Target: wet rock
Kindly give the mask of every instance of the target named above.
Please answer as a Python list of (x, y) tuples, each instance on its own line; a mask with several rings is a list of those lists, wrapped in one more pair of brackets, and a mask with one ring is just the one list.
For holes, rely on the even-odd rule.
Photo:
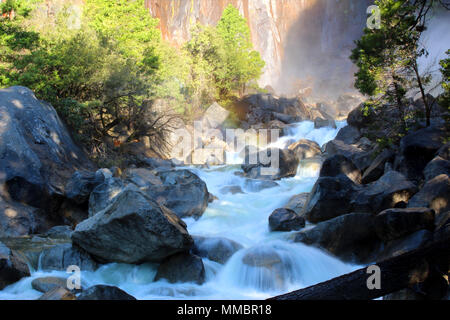
[(320, 177), (335, 177), (342, 174), (346, 176), (354, 182), (357, 183), (361, 183), (361, 173), (359, 169), (354, 165), (352, 161), (344, 156), (340, 155), (336, 155), (326, 159), (322, 166), (320, 173)]
[(69, 240), (71, 239), (71, 235), (73, 232), (72, 228), (69, 226), (64, 226), (66, 225), (62, 226), (56, 226), (52, 228), (43, 235), (46, 237), (47, 237), (55, 239), (63, 239)]
[(400, 172), (413, 181), (418, 181), (423, 178), (423, 171), (428, 163), (434, 158), (436, 153), (443, 145), (443, 139), (445, 135), (444, 129), (437, 127), (429, 127), (427, 128), (418, 130), (405, 136), (400, 142), (400, 155), (396, 158), (395, 165), (395, 169)]
[(95, 285), (83, 291), (76, 299), (77, 300), (133, 300), (137, 300), (135, 298), (119, 288), (114, 286), (100, 285)]
[(32, 281), (31, 285), (33, 289), (43, 293), (45, 293), (52, 290), (52, 289), (59, 288), (63, 288), (68, 290), (67, 287), (67, 280), (66, 278), (56, 277), (44, 277), (40, 278), (37, 278)]
[(393, 161), (395, 155), (393, 151), (388, 149), (385, 149), (375, 158), (370, 166), (364, 172), (362, 179), (362, 184), (367, 184), (375, 181), (382, 177), (385, 171), (386, 163)]
[(293, 196), (285, 207), (286, 208), (294, 211), (297, 215), (301, 215), (301, 213), (308, 199), (309, 195), (309, 193), (301, 193), (301, 194)]
[(347, 144), (340, 140), (333, 140), (326, 144), (325, 148), (325, 152), (326, 152), (328, 156), (339, 155), (344, 156), (352, 161), (361, 172), (364, 172), (371, 164), (373, 160), (375, 150), (366, 151), (359, 147), (355, 145), (351, 145)]
[(302, 139), (292, 144), (288, 147), (288, 149), (294, 151), (297, 156), (299, 160), (301, 160), (314, 157), (322, 154), (321, 148), (320, 147), (316, 142), (304, 139)]
[(175, 170), (171, 171), (158, 172), (157, 176), (162, 182), (161, 186), (157, 184), (148, 186), (144, 191), (149, 197), (173, 211), (179, 218), (192, 217), (196, 219), (200, 218), (206, 209), (208, 204), (209, 194), (206, 184), (196, 175), (188, 170)]
[(175, 213), (166, 207), (159, 205), (150, 198), (136, 189), (129, 188), (118, 195), (113, 204), (106, 209), (79, 224), (72, 235), (73, 243), (79, 246), (98, 259), (108, 262), (139, 263), (144, 262), (158, 262), (175, 253), (187, 251), (191, 248), (193, 241), (186, 229), (185, 223), (177, 217)]
[(314, 124), (315, 129), (318, 129), (326, 127), (330, 127), (336, 129), (337, 127), (335, 121), (331, 119), (327, 119), (319, 118), (320, 117), (316, 118), (315, 117)]
[(309, 222), (316, 223), (328, 220), (347, 213), (352, 212), (352, 207), (351, 200), (352, 198), (358, 190), (358, 186), (345, 175), (340, 175), (336, 177), (323, 177), (319, 178), (312, 190), (303, 210), (302, 214)]
[(105, 181), (105, 182), (99, 185), (91, 192), (89, 200), (89, 217), (93, 216), (100, 211), (101, 211), (108, 207), (114, 200), (124, 189), (125, 185), (121, 179), (117, 178), (112, 178)]
[(48, 271), (55, 270), (66, 271), (69, 266), (74, 265), (78, 266), (81, 271), (95, 271), (97, 268), (97, 263), (84, 250), (73, 247), (71, 243), (67, 243), (65, 244), (60, 244), (53, 247), (45, 250), (41, 253), (39, 261), (40, 261), (40, 269)]
[(245, 182), (245, 188), (251, 192), (259, 192), (266, 189), (270, 189), (272, 188), (279, 187), (279, 184), (274, 181), (264, 180), (246, 179)]
[(193, 236), (194, 240), (194, 246), (192, 252), (198, 256), (208, 258), (209, 260), (217, 262), (221, 264), (225, 264), (234, 253), (242, 249), (244, 247), (237, 242), (225, 238), (215, 237), (207, 237)]
[(157, 273), (155, 277), (155, 281), (159, 280), (164, 279), (172, 283), (181, 283), (190, 282), (200, 284), (204, 283), (205, 279), (205, 271), (203, 263), (201, 258), (197, 256), (186, 253), (180, 253), (167, 258), (159, 267)]
[(382, 240), (386, 242), (400, 238), (422, 229), (434, 230), (434, 223), (435, 215), (433, 209), (423, 208), (408, 208), (406, 209), (388, 209), (378, 214), (375, 218), (375, 227), (377, 234)]
[(439, 156), (436, 156), (432, 161), (428, 163), (424, 170), (425, 181), (428, 181), (442, 174), (450, 175), (450, 161), (447, 160)]
[(284, 208), (275, 210), (270, 216), (269, 219), (269, 229), (272, 231), (283, 231), (281, 232), (297, 231), (305, 227), (305, 219), (297, 214), (292, 210)]
[(60, 287), (54, 287), (54, 288), (47, 292), (42, 295), (38, 300), (76, 300), (76, 296), (68, 290), (64, 288)]
[(58, 224), (58, 217), (51, 215), (56, 211), (65, 192), (65, 186), (67, 181), (76, 170), (83, 170), (92, 171), (94, 166), (82, 151), (76, 146), (53, 107), (46, 103), (38, 100), (30, 89), (23, 87), (16, 86), (0, 90), (0, 141), (8, 142), (0, 144), (0, 152), (2, 156), (0, 162), (0, 188), (3, 196), (7, 196), (10, 200), (20, 202), (43, 210), (45, 220)]
[(408, 204), (408, 207), (425, 207), (433, 209), (437, 215), (450, 210), (450, 179), (448, 175), (443, 174), (434, 178), (426, 183), (419, 192), (412, 197)]
[(381, 243), (375, 231), (374, 218), (371, 214), (365, 213), (352, 213), (340, 216), (328, 221), (319, 223), (312, 229), (302, 231), (296, 234), (294, 241), (321, 248), (346, 261), (359, 263), (363, 263), (373, 261)]
[(208, 199), (208, 203), (211, 203), (217, 200), (218, 200), (220, 199), (216, 196), (210, 193), (209, 192)]
[(125, 178), (128, 182), (132, 183), (141, 188), (148, 187), (154, 185), (161, 185), (162, 183), (161, 179), (154, 174), (153, 175), (152, 171), (144, 168), (132, 168), (128, 169), (124, 172)]
[(220, 192), (223, 194), (233, 194), (231, 195), (239, 194), (243, 194), (245, 193), (240, 186), (226, 186), (222, 188), (221, 187)]
[(71, 200), (77, 204), (83, 204), (88, 202), (90, 194), (93, 190), (93, 189), (104, 181), (104, 175), (100, 172), (76, 171), (69, 180), (65, 187), (66, 191), (66, 197)]
[(45, 219), (41, 209), (36, 208), (12, 201), (8, 201), (0, 196), (0, 235), (3, 237), (13, 237), (26, 235), (35, 233), (44, 232), (53, 225)]
[(346, 126), (340, 130), (337, 135), (335, 139), (335, 140), (339, 140), (344, 142), (344, 143), (349, 145), (354, 144), (359, 141), (360, 138), (362, 137), (360, 132), (357, 127), (350, 126)]
[[(371, 212), (375, 214), (389, 208), (395, 208), (400, 203), (408, 203), (409, 200), (418, 190), (415, 184), (409, 181), (401, 174), (395, 171), (390, 171), (386, 173), (378, 180), (361, 188), (360, 191), (353, 195), (351, 200), (354, 211), (363, 212)], [(415, 206), (419, 208), (424, 206)]]
[(379, 254), (377, 258), (378, 262), (407, 253), (407, 252), (412, 251), (421, 247), (433, 240), (433, 234), (428, 230), (420, 230), (400, 238), (390, 241), (386, 243), (383, 249)]
[[(242, 168), (248, 178), (255, 179), (278, 180), (285, 178), (292, 177), (296, 175), (299, 163), (299, 160), (295, 153), (291, 150), (269, 149), (268, 150), (264, 150), (254, 155), (250, 155), (246, 156), (245, 162), (242, 166)], [(251, 163), (256, 158), (256, 164)]]
[(24, 277), (30, 276), (30, 272), (25, 260), (16, 252), (11, 250), (5, 245), (0, 241), (0, 291), (7, 286), (18, 281)]

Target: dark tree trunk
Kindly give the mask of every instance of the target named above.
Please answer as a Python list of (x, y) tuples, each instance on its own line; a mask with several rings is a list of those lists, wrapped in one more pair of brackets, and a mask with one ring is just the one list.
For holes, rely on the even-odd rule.
[(446, 238), (429, 244), (428, 246), (410, 252), (381, 262), (377, 264), (381, 271), (381, 289), (368, 290), (367, 281), (371, 275), (367, 272), (367, 268), (360, 269), (354, 272), (313, 286), (269, 299), (270, 300), (372, 300), (417, 284), (423, 282), (430, 271), (430, 266), (437, 267), (445, 273), (448, 272), (450, 257), (450, 238), (448, 235)]

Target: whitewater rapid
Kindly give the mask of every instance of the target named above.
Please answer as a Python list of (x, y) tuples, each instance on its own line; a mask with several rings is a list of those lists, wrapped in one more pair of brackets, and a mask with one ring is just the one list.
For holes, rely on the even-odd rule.
[[(226, 264), (222, 265), (204, 258), (206, 281), (203, 285), (185, 283), (171, 284), (165, 281), (153, 282), (158, 264), (130, 265), (113, 263), (102, 266), (94, 272), (82, 272), (82, 286), (87, 287), (98, 284), (114, 285), (124, 290), (138, 299), (215, 299), (263, 299), (315, 284), (355, 270), (358, 266), (346, 264), (318, 249), (288, 241), (290, 233), (270, 232), (268, 226), (268, 218), (275, 209), (285, 206), (293, 195), (310, 191), (318, 177), (318, 166), (308, 166), (301, 163), (296, 177), (280, 180), (277, 187), (258, 191), (244, 178), (233, 173), (240, 170), (240, 166), (222, 166), (205, 169), (188, 167), (207, 184), (209, 192), (219, 198), (209, 205), (203, 216), (199, 220), (185, 219), (190, 235), (228, 238), (241, 244), (244, 248), (234, 254)], [(293, 140), (306, 139), (315, 141), (322, 146), (327, 142), (334, 139), (340, 129), (346, 125), (345, 121), (337, 122), (337, 129), (329, 128), (314, 129), (314, 123), (307, 121), (292, 126), (289, 133), (273, 144), (282, 148)], [(0, 291), (0, 299), (36, 299), (42, 295), (30, 286), (33, 279), (46, 276), (69, 276), (64, 272), (58, 271), (46, 272), (39, 270), (33, 270), (32, 275)], [(268, 257), (276, 257), (276, 262), (269, 267), (248, 265), (242, 262), (247, 253)], [(228, 194), (223, 192), (224, 186), (239, 186), (244, 193), (240, 194)]]

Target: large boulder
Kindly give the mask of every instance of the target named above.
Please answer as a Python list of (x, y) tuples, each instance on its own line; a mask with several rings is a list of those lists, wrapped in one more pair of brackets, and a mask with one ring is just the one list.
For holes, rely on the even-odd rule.
[(95, 187), (102, 183), (105, 179), (104, 175), (99, 171), (95, 172), (83, 171), (76, 171), (69, 180), (65, 187), (66, 197), (76, 203), (80, 205), (88, 202), (91, 193)]
[(230, 112), (222, 107), (216, 102), (214, 102), (206, 111), (201, 119), (203, 127), (210, 128), (217, 128), (221, 126), (227, 119), (230, 113)]
[(320, 177), (335, 177), (342, 174), (345, 175), (355, 183), (361, 183), (361, 171), (355, 166), (351, 160), (346, 157), (342, 155), (336, 155), (326, 159), (323, 164), (320, 173)]
[(164, 279), (171, 283), (180, 283), (190, 282), (200, 284), (204, 283), (205, 279), (205, 269), (201, 258), (197, 256), (186, 253), (180, 253), (167, 258), (159, 267), (157, 273), (155, 277), (155, 281), (159, 280)]
[(365, 170), (362, 179), (362, 183), (367, 184), (375, 181), (379, 179), (384, 174), (385, 170), (386, 163), (391, 162), (394, 158), (395, 155), (393, 151), (389, 149), (384, 149), (373, 161), (369, 167)]
[(419, 192), (412, 197), (408, 204), (408, 207), (425, 207), (433, 209), (437, 215), (445, 212), (450, 210), (450, 180), (449, 175), (443, 174), (434, 178), (426, 183)]
[(83, 291), (77, 298), (77, 300), (137, 300), (135, 298), (119, 288), (114, 286), (100, 285), (95, 285)]
[[(254, 179), (279, 180), (283, 178), (293, 177), (297, 174), (297, 170), (300, 162), (295, 152), (291, 150), (271, 149), (267, 149), (255, 154), (247, 155), (245, 159), (245, 163), (241, 166), (247, 177)], [(256, 158), (256, 163), (251, 163), (254, 158)]]
[(356, 128), (361, 129), (366, 127), (370, 124), (376, 119), (376, 115), (373, 109), (367, 106), (363, 103), (356, 108), (352, 110), (349, 114), (347, 119), (348, 125), (352, 126)]
[(321, 129), (319, 128), (329, 127), (335, 129), (337, 128), (335, 121), (331, 119), (326, 119), (318, 117), (314, 119), (314, 125), (315, 129)]
[(52, 223), (46, 219), (41, 209), (36, 208), (13, 201), (9, 201), (0, 196), (0, 237), (15, 237), (29, 234), (45, 232), (48, 228), (52, 227)]
[(428, 181), (442, 174), (450, 175), (450, 161), (443, 158), (439, 156), (437, 156), (430, 162), (428, 164), (425, 168), (423, 172), (424, 173), (425, 181)]
[(289, 209), (294, 211), (297, 215), (301, 215), (301, 214), (310, 194), (308, 193), (300, 193), (302, 194), (294, 195), (285, 206), (286, 209)]
[(426, 166), (435, 156), (438, 151), (443, 145), (443, 141), (446, 134), (444, 129), (439, 127), (429, 127), (427, 128), (418, 130), (407, 135), (400, 140), (400, 155), (396, 158), (395, 165), (395, 169), (403, 174), (412, 181), (420, 181), (423, 177), (423, 171)]
[(425, 245), (433, 240), (433, 233), (428, 230), (420, 230), (400, 238), (392, 240), (386, 243), (385, 244), (383, 250), (379, 254), (376, 260), (378, 262), (394, 257), (401, 255), (419, 248)]
[(358, 128), (348, 125), (341, 129), (338, 133), (335, 139), (335, 140), (339, 140), (344, 142), (346, 144), (354, 144), (360, 140), (362, 136)]
[(24, 277), (30, 276), (30, 272), (28, 267), (23, 258), (14, 251), (10, 250), (7, 246), (0, 242), (0, 290), (9, 285), (18, 281)]
[(33, 289), (43, 293), (45, 293), (52, 290), (56, 288), (62, 288), (67, 289), (67, 280), (66, 278), (58, 277), (40, 277), (42, 278), (37, 278), (32, 281), (31, 285)]
[(377, 236), (374, 224), (374, 218), (372, 214), (364, 213), (352, 213), (340, 216), (328, 221), (317, 224), (314, 228), (299, 232), (295, 236), (294, 241), (303, 243), (321, 248), (346, 261), (358, 263), (363, 263), (373, 261), (380, 246), (380, 241)]
[(435, 215), (433, 210), (428, 208), (407, 208), (405, 209), (388, 209), (380, 213), (376, 216), (374, 221), (377, 234), (383, 241), (388, 242), (408, 235), (422, 229), (434, 230), (434, 223)]
[(275, 210), (270, 216), (269, 219), (269, 229), (272, 231), (283, 231), (281, 232), (297, 231), (305, 227), (305, 219), (302, 217), (296, 214), (296, 212), (292, 210), (284, 208)]
[(325, 151), (328, 156), (339, 155), (344, 156), (352, 161), (361, 172), (364, 172), (371, 164), (373, 160), (374, 156), (374, 150), (365, 150), (359, 146), (355, 144), (350, 145), (340, 140), (335, 139), (327, 143), (325, 147)]
[(188, 170), (172, 170), (170, 171), (163, 171), (158, 173), (157, 176), (162, 182), (162, 184), (151, 184), (143, 190), (149, 197), (173, 211), (179, 218), (192, 217), (199, 219), (206, 209), (208, 204), (209, 194), (206, 184), (195, 174)]
[(82, 271), (95, 271), (97, 268), (97, 264), (84, 250), (74, 247), (73, 247), (71, 243), (67, 243), (63, 244), (60, 244), (45, 250), (41, 254), (39, 260), (39, 268), (46, 271), (55, 270), (66, 271), (69, 266), (74, 265), (78, 266)]
[(352, 212), (351, 199), (358, 190), (358, 186), (345, 175), (340, 175), (336, 177), (323, 177), (319, 178), (312, 190), (303, 210), (302, 214), (309, 222), (316, 223), (328, 220), (347, 213)]
[(376, 214), (386, 209), (395, 207), (406, 204), (409, 200), (418, 190), (415, 184), (409, 181), (401, 174), (395, 171), (388, 171), (378, 180), (361, 188), (357, 194), (354, 194), (351, 201), (354, 211), (361, 212), (371, 212)]
[(297, 156), (299, 160), (307, 159), (308, 158), (312, 158), (322, 154), (322, 151), (320, 147), (316, 142), (304, 139), (302, 139), (290, 145), (289, 145), (288, 149), (294, 151)]
[(94, 188), (90, 195), (89, 200), (89, 218), (108, 207), (121, 192), (125, 189), (126, 185), (121, 179), (117, 178), (109, 178), (111, 179), (106, 179), (103, 183)]
[(92, 171), (94, 166), (77, 145), (73, 141), (69, 133), (58, 116), (54, 108), (48, 104), (37, 99), (31, 90), (24, 87), (12, 87), (0, 90), (0, 141), (4, 142), (0, 144), (0, 192), (5, 196), (9, 196), (12, 200), (28, 204), (34, 207), (45, 209), (46, 214), (54, 213), (57, 209), (62, 197), (65, 193), (65, 184), (76, 170), (83, 170)]
[(55, 286), (54, 288), (49, 291), (45, 293), (40, 297), (39, 296), (38, 300), (53, 300), (58, 301), (63, 300), (61, 301), (70, 300), (76, 300), (76, 295), (71, 292), (63, 287)]
[(203, 257), (221, 264), (225, 264), (232, 255), (243, 248), (243, 246), (236, 242), (225, 238), (213, 237), (207, 237), (193, 236), (194, 240), (194, 246), (192, 252), (196, 255)]
[(159, 262), (175, 253), (187, 251), (191, 248), (193, 241), (186, 229), (185, 223), (178, 218), (174, 212), (167, 208), (159, 205), (149, 197), (142, 193), (139, 189), (128, 188), (117, 196), (113, 203), (104, 210), (99, 212), (90, 218), (78, 224), (72, 236), (73, 243), (79, 246), (95, 257), (103, 261), (110, 262), (136, 263), (147, 262)]

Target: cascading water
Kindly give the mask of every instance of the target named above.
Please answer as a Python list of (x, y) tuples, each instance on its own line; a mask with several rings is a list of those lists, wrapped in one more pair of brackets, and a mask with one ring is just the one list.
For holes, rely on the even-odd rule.
[[(269, 232), (268, 217), (276, 209), (284, 206), (293, 195), (310, 191), (318, 176), (318, 168), (301, 165), (295, 177), (278, 181), (277, 185), (262, 189), (263, 184), (235, 175), (235, 171), (239, 170), (239, 166), (223, 166), (206, 169), (188, 168), (206, 182), (209, 192), (220, 198), (210, 204), (202, 217), (197, 221), (193, 219), (185, 219), (190, 235), (228, 238), (241, 244), (244, 248), (233, 255), (224, 265), (205, 259), (206, 281), (203, 285), (181, 283), (172, 285), (165, 281), (152, 282), (158, 268), (157, 264), (130, 265), (113, 263), (102, 266), (94, 272), (82, 272), (82, 286), (87, 287), (97, 284), (105, 284), (117, 286), (139, 299), (262, 299), (312, 285), (352, 271), (357, 267), (342, 262), (318, 249), (290, 242), (288, 233)], [(315, 129), (313, 122), (301, 122), (291, 128), (287, 134), (272, 145), (283, 148), (293, 140), (306, 139), (315, 141), (322, 146), (327, 142), (335, 138), (337, 132), (347, 123), (338, 121), (338, 129), (327, 128)], [(0, 299), (37, 299), (41, 294), (31, 288), (31, 281), (36, 278), (46, 276), (68, 276), (65, 272), (56, 271), (48, 272), (37, 270), (32, 275), (0, 291)], [(224, 190), (226, 186), (239, 187), (242, 193), (232, 194)]]

